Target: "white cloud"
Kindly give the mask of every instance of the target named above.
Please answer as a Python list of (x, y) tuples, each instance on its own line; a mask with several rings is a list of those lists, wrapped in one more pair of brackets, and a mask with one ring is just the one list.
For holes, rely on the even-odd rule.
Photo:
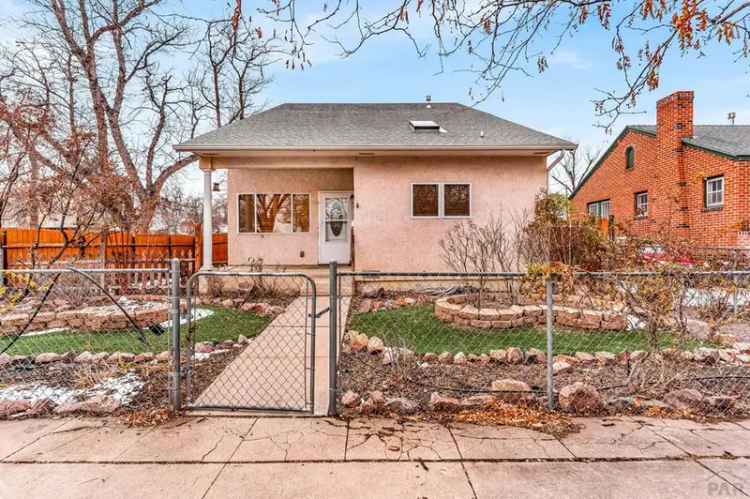
[(549, 64), (553, 67), (556, 65), (568, 66), (574, 69), (583, 70), (591, 68), (593, 64), (591, 60), (583, 57), (575, 50), (562, 48), (556, 50), (549, 58)]

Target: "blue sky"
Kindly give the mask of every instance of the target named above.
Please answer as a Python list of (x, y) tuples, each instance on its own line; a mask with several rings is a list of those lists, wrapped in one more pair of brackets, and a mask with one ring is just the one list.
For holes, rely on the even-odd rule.
[[(655, 100), (676, 90), (695, 90), (695, 118), (698, 123), (726, 123), (727, 112), (737, 112), (737, 123), (750, 124), (750, 90), (747, 60), (734, 61), (734, 56), (726, 47), (710, 46), (704, 57), (672, 55), (664, 64), (661, 74), (661, 86), (655, 91), (641, 94), (636, 110), (644, 114), (620, 117), (610, 135), (597, 126), (592, 100), (599, 96), (597, 89), (618, 90), (623, 88), (622, 74), (615, 68), (615, 59), (611, 47), (612, 34), (592, 21), (575, 37), (565, 39), (556, 53), (549, 58), (550, 66), (546, 72), (530, 77), (518, 73), (509, 75), (501, 89), (476, 107), (502, 117), (576, 142), (595, 151), (603, 150), (625, 125), (633, 123), (655, 123)], [(260, 98), (270, 106), (286, 102), (385, 102), (422, 101), (428, 93), (436, 101), (455, 101), (471, 105), (468, 91), (472, 83), (472, 75), (461, 71), (471, 63), (465, 56), (448, 58), (446, 70), (438, 75), (440, 64), (432, 49), (427, 57), (419, 58), (410, 43), (400, 35), (394, 33), (373, 40), (352, 57), (341, 60), (334, 45), (320, 41), (308, 51), (314, 66), (305, 72), (286, 70), (282, 64), (270, 69), (273, 80)], [(227, 0), (185, 0), (179, 4), (187, 13), (214, 16), (227, 5)], [(197, 190), (201, 188), (198, 168), (191, 167), (182, 178)], [(413, 19), (420, 42), (431, 42), (429, 26)], [(24, 0), (1, 0), (11, 6), (5, 13), (17, 14), (23, 12)], [(256, 5), (270, 5), (270, 0), (245, 1), (245, 14), (252, 13), (259, 22), (260, 16), (251, 12)], [(628, 40), (634, 46), (642, 41), (639, 34)], [(12, 33), (4, 29), (0, 39), (12, 39)], [(542, 44), (552, 43), (551, 36), (541, 39)], [(331, 33), (322, 25), (321, 31)]]
[[(750, 124), (748, 60), (736, 62), (730, 50), (722, 46), (709, 47), (704, 57), (674, 55), (663, 65), (659, 89), (640, 95), (635, 111), (643, 114), (620, 116), (610, 134), (594, 125), (601, 120), (596, 117), (592, 101), (601, 95), (596, 89), (617, 90), (623, 88), (622, 74), (616, 69), (611, 44), (612, 34), (593, 22), (574, 37), (565, 40), (555, 54), (549, 58), (550, 68), (543, 73), (530, 77), (517, 73), (509, 76), (500, 90), (478, 105), (479, 109), (570, 140), (594, 151), (603, 151), (625, 125), (637, 123), (655, 123), (655, 101), (676, 90), (695, 90), (695, 118), (697, 123), (725, 124), (727, 112), (737, 112), (737, 123)], [(455, 101), (471, 105), (468, 91), (472, 84), (472, 75), (462, 71), (471, 63), (466, 57), (456, 57), (446, 60), (447, 69), (440, 73), (440, 62), (433, 52), (420, 59), (407, 39), (395, 33), (374, 40), (348, 59), (338, 57), (338, 48), (320, 41), (309, 51), (314, 67), (303, 72), (276, 68), (272, 71), (273, 79), (263, 96), (269, 105), (291, 102), (382, 102), (421, 101), (429, 94), (434, 101)], [(630, 40), (633, 45), (641, 43), (639, 34)]]

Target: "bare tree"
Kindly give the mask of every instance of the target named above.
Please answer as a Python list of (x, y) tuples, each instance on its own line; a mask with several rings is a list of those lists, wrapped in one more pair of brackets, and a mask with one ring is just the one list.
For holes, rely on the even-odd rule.
[(271, 62), (274, 40), (266, 37), (246, 20), (233, 17), (208, 21), (182, 17), (170, 11), (166, 0), (30, 0), (34, 12), (17, 21), (21, 38), (0, 53), (0, 102), (10, 107), (21, 99), (34, 105), (48, 122), (33, 141), (24, 140), (15, 120), (4, 121), (18, 147), (25, 147), (25, 161), (38, 163), (40, 176), (68, 175), (80, 152), (87, 159), (85, 169), (76, 171), (83, 190), (109, 193), (102, 201), (114, 224), (128, 229), (147, 230), (160, 202), (167, 180), (198, 158), (173, 152), (172, 145), (208, 128), (224, 125), (246, 116), (255, 109), (254, 97), (266, 82), (264, 67)]
[[(497, 92), (509, 74), (543, 72), (554, 62), (554, 53), (591, 24), (611, 34), (612, 57), (623, 78), (623, 87), (615, 90), (604, 90), (594, 104), (602, 126), (609, 128), (620, 114), (633, 112), (637, 96), (645, 90), (659, 87), (661, 66), (667, 59), (687, 54), (702, 55), (706, 47), (713, 46), (733, 51), (738, 58), (746, 58), (750, 51), (748, 23), (750, 16), (750, 3), (736, 0), (681, 0), (669, 1), (639, 0), (614, 2), (610, 0), (487, 0), (479, 2), (460, 0), (439, 0), (343, 1), (323, 2), (319, 10), (297, 0), (267, 0), (267, 7), (258, 8), (260, 12), (285, 26), (283, 37), (293, 45), (291, 65), (304, 68), (310, 64), (306, 51), (316, 34), (336, 43), (344, 56), (352, 55), (372, 40), (390, 34), (401, 34), (413, 45), (418, 55), (427, 54), (429, 42), (434, 42), (441, 61), (454, 56), (468, 55), (472, 61), (463, 69), (477, 76), (469, 94), (478, 102)], [(429, 30), (428, 40), (421, 34)], [(236, 0), (239, 7), (243, 0)]]
[(560, 160), (549, 172), (550, 178), (563, 189), (563, 193), (568, 196), (572, 194), (593, 169), (596, 163), (599, 154), (589, 149), (583, 149), (579, 147), (574, 151), (563, 151)]

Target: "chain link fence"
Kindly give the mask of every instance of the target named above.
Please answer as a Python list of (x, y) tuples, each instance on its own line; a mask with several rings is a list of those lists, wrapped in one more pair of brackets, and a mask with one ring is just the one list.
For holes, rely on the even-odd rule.
[(341, 272), (338, 277), (340, 294), (353, 296), (347, 322), (339, 325), (339, 407), (343, 412), (385, 412), (457, 411), (491, 406), (499, 402), (522, 403), (580, 414), (623, 413), (650, 413), (729, 417), (750, 413), (750, 272), (719, 272), (651, 273), (574, 273), (549, 276), (517, 273), (407, 273)]
[(127, 408), (151, 410), (167, 406), (171, 374), (172, 320), (174, 313), (172, 272), (168, 269), (99, 269), (58, 268), (41, 270), (15, 270), (3, 272), (0, 290), (0, 411), (4, 416), (54, 412), (61, 414), (78, 412), (101, 413), (119, 412)]
[(189, 279), (187, 296), (189, 324), (182, 350), (185, 404), (192, 409), (249, 409), (291, 411), (312, 411), (314, 406), (316, 293), (314, 281), (305, 275), (293, 273), (245, 272), (199, 272)]

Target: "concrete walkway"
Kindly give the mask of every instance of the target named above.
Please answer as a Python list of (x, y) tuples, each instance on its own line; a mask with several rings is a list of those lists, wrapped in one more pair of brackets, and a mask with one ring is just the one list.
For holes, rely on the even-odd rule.
[(0, 422), (0, 498), (137, 497), (319, 497), (331, 498), (374, 497), (405, 498), (430, 497), (488, 498), (497, 497), (742, 497), (750, 493), (750, 422), (711, 424), (643, 418), (581, 419), (582, 431), (561, 439), (529, 430), (508, 427), (452, 426), (373, 419), (347, 421), (325, 418), (223, 418), (187, 418), (149, 429), (126, 428), (108, 421), (80, 419)]
[[(310, 297), (299, 297), (287, 306), (285, 311), (274, 319), (259, 336), (251, 340), (249, 344), (216, 378), (196, 399), (195, 405), (213, 407), (220, 406), (296, 410), (311, 410), (311, 384), (314, 380), (314, 414), (326, 415), (329, 398), (328, 384), (329, 376), (329, 313), (324, 313), (316, 320), (315, 345), (315, 366), (314, 379), (311, 368), (311, 352), (310, 319), (307, 315), (312, 312)], [(346, 324), (350, 298), (342, 298), (340, 322)], [(324, 311), (329, 305), (329, 296), (318, 296), (316, 305), (317, 311)]]

